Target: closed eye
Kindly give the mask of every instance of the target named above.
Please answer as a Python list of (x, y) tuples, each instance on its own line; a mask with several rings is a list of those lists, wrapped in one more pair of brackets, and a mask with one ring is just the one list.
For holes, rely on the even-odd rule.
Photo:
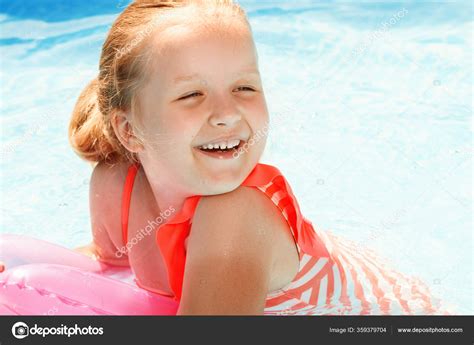
[[(192, 93), (179, 98), (178, 100), (183, 100), (200, 96), (203, 94), (199, 92), (194, 92)], [(248, 91), (255, 92), (255, 89), (252, 88), (247, 86), (241, 86), (237, 88), (234, 90), (239, 91)]]
[(235, 89), (238, 91), (254, 91), (256, 90), (252, 88), (247, 86), (241, 86)]
[(200, 92), (194, 92), (192, 93), (179, 98), (178, 100), (182, 100), (190, 98), (192, 98), (202, 95)]

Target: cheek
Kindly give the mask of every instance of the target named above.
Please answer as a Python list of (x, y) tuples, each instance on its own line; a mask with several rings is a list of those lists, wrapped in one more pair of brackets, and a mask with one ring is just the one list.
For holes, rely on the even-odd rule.
[(156, 152), (165, 154), (168, 153), (175, 153), (179, 157), (179, 152), (190, 147), (191, 143), (199, 128), (199, 123), (196, 123), (193, 119), (181, 117), (174, 115), (172, 117), (166, 118), (161, 118), (158, 120), (147, 124), (146, 139), (147, 146)]
[(268, 111), (264, 97), (263, 97), (259, 99), (252, 105), (251, 110), (253, 121), (255, 121), (255, 125), (259, 128), (263, 127), (266, 122), (268, 122), (269, 116)]
[(184, 146), (189, 147), (202, 126), (202, 122), (197, 118), (190, 117), (188, 113), (187, 116), (183, 117), (175, 116), (173, 121), (171, 121), (168, 127), (169, 135), (176, 139), (175, 141)]
[(267, 111), (266, 107), (259, 107), (254, 113), (254, 115), (252, 119), (252, 124), (251, 124), (257, 136), (260, 137), (261, 141), (265, 142), (265, 140), (268, 134), (269, 128), (269, 115)]

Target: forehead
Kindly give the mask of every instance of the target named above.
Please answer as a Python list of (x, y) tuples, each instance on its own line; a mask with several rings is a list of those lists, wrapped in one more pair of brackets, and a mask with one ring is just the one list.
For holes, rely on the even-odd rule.
[(158, 72), (163, 76), (167, 75), (176, 80), (176, 74), (188, 74), (193, 71), (200, 72), (217, 72), (221, 69), (248, 69), (257, 68), (257, 55), (250, 28), (244, 18), (233, 14), (225, 14), (219, 17), (211, 16), (207, 13), (201, 14), (197, 12), (194, 16), (181, 13), (173, 13), (164, 19), (162, 28), (157, 28), (151, 40), (151, 73)]

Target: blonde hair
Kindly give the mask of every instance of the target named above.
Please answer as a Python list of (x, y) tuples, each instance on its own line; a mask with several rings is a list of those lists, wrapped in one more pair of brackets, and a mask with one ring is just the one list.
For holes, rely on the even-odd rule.
[(80, 95), (75, 105), (69, 127), (69, 141), (74, 150), (81, 158), (93, 162), (107, 162), (113, 164), (121, 161), (136, 162), (139, 158), (133, 153), (128, 151), (119, 141), (114, 131), (112, 124), (113, 117), (116, 110), (126, 111), (134, 109), (135, 95), (145, 76), (145, 60), (143, 51), (148, 38), (158, 24), (163, 13), (190, 5), (195, 5), (200, 8), (226, 9), (237, 15), (250, 27), (244, 11), (231, 0), (177, 0), (171, 1), (149, 0), (136, 0), (127, 7), (118, 17), (113, 24), (103, 45), (99, 66), (99, 75), (87, 85)]

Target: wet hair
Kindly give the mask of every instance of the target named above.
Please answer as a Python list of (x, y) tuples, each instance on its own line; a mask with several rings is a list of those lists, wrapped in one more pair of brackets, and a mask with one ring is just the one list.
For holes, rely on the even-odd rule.
[[(188, 7), (192, 7), (203, 12), (212, 11), (212, 19), (223, 13), (232, 14), (244, 22), (249, 27), (248, 21), (244, 11), (231, 0), (180, 0), (170, 1), (148, 0), (137, 0), (130, 4), (118, 17), (113, 24), (103, 45), (100, 60), (98, 77), (91, 81), (80, 94), (74, 108), (69, 126), (69, 141), (75, 152), (82, 158), (91, 162), (106, 162), (112, 164), (125, 161), (132, 162), (137, 162), (138, 158), (136, 154), (129, 151), (122, 145), (117, 136), (112, 125), (113, 118), (118, 110), (127, 112), (135, 117), (136, 95), (146, 76), (147, 62), (147, 56), (151, 49), (146, 49), (151, 37), (156, 32), (176, 23), (165, 20), (166, 15)], [(186, 18), (182, 17), (181, 24), (186, 24)], [(135, 119), (129, 118), (129, 122), (133, 124)]]

